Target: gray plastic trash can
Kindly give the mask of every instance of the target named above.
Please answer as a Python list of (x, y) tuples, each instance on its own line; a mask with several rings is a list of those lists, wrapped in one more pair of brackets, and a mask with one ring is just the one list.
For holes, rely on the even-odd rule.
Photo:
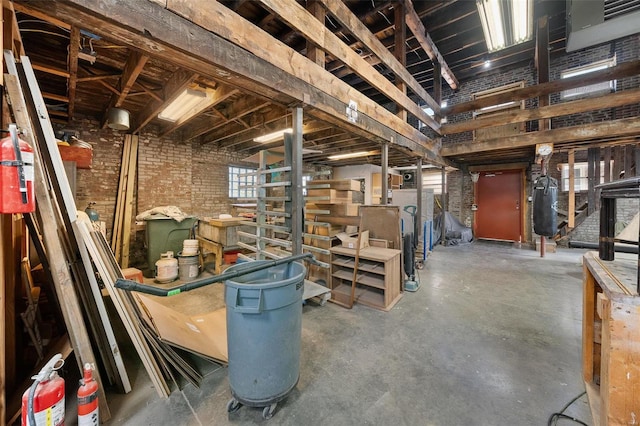
[[(236, 411), (241, 404), (254, 407), (264, 407), (263, 417), (267, 419), (272, 417), (278, 402), (286, 397), (298, 383), (300, 362), (302, 307), (302, 299), (306, 269), (301, 263), (291, 262), (244, 275), (225, 282), (225, 299), (227, 310), (227, 334), (229, 365), (229, 382), (233, 398), (227, 405), (228, 412)], [(256, 261), (234, 265), (226, 271), (237, 271), (250, 266), (255, 266), (257, 262), (268, 263), (268, 261)]]

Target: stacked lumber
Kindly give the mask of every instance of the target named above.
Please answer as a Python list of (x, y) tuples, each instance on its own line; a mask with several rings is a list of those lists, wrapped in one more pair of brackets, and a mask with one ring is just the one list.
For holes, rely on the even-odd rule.
[[(115, 289), (115, 281), (124, 276), (103, 234), (88, 221), (84, 222), (77, 214), (76, 207), (45, 104), (28, 57), (22, 55), (20, 63), (16, 63), (10, 51), (5, 51), (5, 61), (9, 74), (4, 75), (12, 118), (23, 133), (21, 137), (34, 149), (36, 215), (23, 215), (40, 259), (50, 272), (54, 296), (61, 312), (60, 328), (66, 328), (66, 339), (60, 339), (39, 353), (46, 354), (42, 361), (46, 362), (54, 350), (62, 353), (65, 357), (74, 351), (80, 375), (86, 362), (97, 367), (93, 375), (97, 382), (101, 421), (107, 421), (111, 416), (104, 389), (107, 383), (126, 393), (132, 389), (120, 351), (96, 276), (97, 272), (109, 295), (123, 324), (160, 397), (167, 397), (170, 391), (169, 380), (176, 384), (178, 375), (197, 387), (203, 377), (180, 355), (157, 335), (155, 331), (144, 319), (144, 314), (131, 295)], [(122, 209), (122, 244), (118, 245), (124, 255), (128, 249), (126, 244), (127, 224), (131, 223), (131, 203), (136, 162), (137, 137), (128, 135), (125, 143), (129, 157)], [(12, 422), (20, 413), (21, 388), (7, 404), (8, 416)], [(32, 374), (36, 374), (41, 366), (35, 365)]]
[(358, 218), (359, 204), (353, 202), (355, 192), (361, 192), (361, 185), (359, 181), (347, 179), (339, 179), (337, 180), (315, 180), (307, 182), (307, 192), (305, 208), (305, 229), (304, 242), (306, 250), (313, 252), (315, 257), (327, 267), (310, 265), (309, 270), (309, 279), (316, 282), (330, 283), (330, 272), (329, 268), (330, 256), (329, 249), (340, 242), (335, 236), (346, 230), (351, 230), (347, 226), (357, 226), (359, 222)]
[(138, 145), (138, 135), (125, 135), (124, 139), (123, 150), (120, 174), (112, 234), (111, 247), (115, 255), (116, 261), (120, 264), (122, 268), (128, 268), (129, 262), (130, 235), (131, 231), (133, 215), (133, 196), (134, 192)]

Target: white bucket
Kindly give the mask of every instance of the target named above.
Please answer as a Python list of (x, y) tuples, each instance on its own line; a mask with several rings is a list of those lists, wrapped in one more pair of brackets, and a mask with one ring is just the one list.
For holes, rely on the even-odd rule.
[(178, 276), (178, 260), (173, 257), (173, 252), (169, 251), (161, 254), (161, 258), (157, 261), (155, 265), (156, 269), (156, 281), (160, 283), (167, 283), (176, 280)]
[(182, 256), (193, 256), (198, 254), (199, 247), (199, 243), (197, 239), (187, 239), (183, 241), (183, 249), (181, 253), (179, 254)]
[(185, 256), (182, 252), (178, 254), (178, 262), (179, 276), (181, 281), (191, 281), (196, 278), (197, 278), (200, 272), (199, 257), (197, 254), (193, 256)]

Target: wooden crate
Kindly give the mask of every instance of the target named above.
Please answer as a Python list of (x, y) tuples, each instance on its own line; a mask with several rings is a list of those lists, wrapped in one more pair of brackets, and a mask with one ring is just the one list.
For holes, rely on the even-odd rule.
[(240, 225), (243, 218), (232, 218), (230, 219), (219, 219), (199, 220), (198, 227), (198, 236), (216, 242), (225, 246), (232, 246), (237, 244), (238, 240), (237, 230)]
[(617, 259), (613, 261), (603, 261), (598, 258), (597, 252), (589, 252), (584, 256), (583, 323), (583, 375), (595, 426), (636, 424), (640, 411), (640, 298), (635, 289), (637, 265), (637, 259)]

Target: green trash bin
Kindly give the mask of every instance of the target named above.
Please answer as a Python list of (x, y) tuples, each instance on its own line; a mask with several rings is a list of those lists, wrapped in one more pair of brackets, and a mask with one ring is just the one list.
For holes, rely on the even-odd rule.
[(144, 276), (153, 277), (155, 269), (155, 264), (160, 258), (161, 254), (168, 251), (172, 251), (176, 257), (182, 250), (183, 240), (189, 239), (191, 230), (197, 220), (197, 217), (188, 217), (179, 222), (170, 217), (160, 214), (155, 214), (145, 219), (146, 225), (145, 243), (147, 250), (147, 259), (148, 267)]

